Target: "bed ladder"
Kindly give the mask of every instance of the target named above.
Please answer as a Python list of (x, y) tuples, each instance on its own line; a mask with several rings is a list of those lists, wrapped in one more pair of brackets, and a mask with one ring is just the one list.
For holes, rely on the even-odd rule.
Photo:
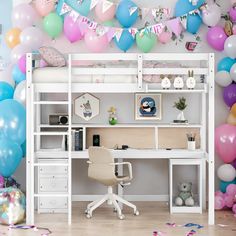
[[(71, 55), (69, 55), (68, 70), (68, 86), (67, 101), (52, 101), (41, 101), (40, 96), (38, 101), (35, 98), (34, 84), (32, 82), (32, 71), (27, 71), (29, 74), (27, 84), (27, 110), (28, 114), (27, 119), (27, 134), (31, 133), (30, 134), (30, 140), (27, 140), (28, 145), (27, 150), (27, 169), (28, 167), (27, 175), (28, 173), (27, 179), (31, 179), (27, 183), (27, 224), (34, 225), (35, 221), (35, 203), (37, 198), (50, 197), (56, 198), (65, 197), (67, 198), (68, 214), (68, 224), (71, 224), (72, 218), (72, 180), (71, 182), (72, 174), (72, 161), (71, 157), (72, 143), (71, 137), (72, 117), (72, 110), (71, 106), (72, 102), (72, 96), (71, 89), (72, 91), (71, 78)], [(36, 191), (36, 184), (35, 180), (38, 180), (34, 177), (38, 174), (38, 168), (44, 166), (62, 166), (67, 167), (67, 175), (68, 183), (67, 192), (62, 193), (56, 192), (58, 193), (41, 194)], [(68, 124), (66, 132), (58, 131), (59, 132), (47, 131), (48, 132), (41, 131), (41, 128), (37, 126), (35, 116), (36, 109), (35, 106), (48, 105), (51, 104), (67, 105), (68, 111)], [(40, 137), (41, 136), (49, 136), (52, 135), (59, 136), (63, 135), (67, 135), (68, 141), (68, 151), (62, 151), (63, 155), (60, 154), (66, 162), (64, 163), (55, 163), (56, 160), (48, 162), (38, 161), (37, 155), (36, 144)], [(28, 54), (31, 58), (28, 58), (28, 64), (31, 60), (31, 64), (28, 68), (32, 68), (32, 59), (32, 55)], [(47, 160), (54, 157), (55, 158), (55, 152), (53, 156), (47, 155)]]

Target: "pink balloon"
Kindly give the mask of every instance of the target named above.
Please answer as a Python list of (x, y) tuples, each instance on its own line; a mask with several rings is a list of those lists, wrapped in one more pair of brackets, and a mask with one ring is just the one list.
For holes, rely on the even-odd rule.
[(236, 196), (236, 184), (231, 184), (227, 186), (226, 190), (227, 194), (232, 196)]
[(236, 35), (236, 25), (233, 25), (233, 26), (232, 30), (234, 35)]
[(29, 48), (21, 44), (17, 45), (16, 48), (15, 46), (11, 52), (11, 62), (12, 64), (16, 64), (22, 56), (26, 54), (26, 53), (30, 53), (31, 51), (31, 49), (27, 49)]
[(221, 159), (225, 162), (223, 163), (229, 163), (233, 161), (235, 159), (236, 155), (236, 126), (231, 125), (227, 124), (223, 124), (223, 125), (218, 126), (215, 131), (215, 139), (216, 151)]
[(220, 191), (216, 191), (215, 194), (215, 196), (219, 196), (223, 197), (224, 195), (225, 194)]
[(236, 9), (233, 7), (231, 7), (229, 13), (230, 18), (232, 22), (236, 22)]
[(224, 201), (223, 197), (219, 196), (216, 196), (215, 199), (215, 208), (216, 210), (220, 210), (223, 209), (225, 205), (225, 201)]
[(106, 35), (106, 34), (101, 35), (101, 36), (96, 33), (95, 31), (89, 30), (85, 35), (85, 43), (88, 49), (92, 52), (97, 52), (95, 53), (102, 52), (107, 48), (109, 44), (108, 39)]
[(236, 203), (235, 203), (232, 208), (232, 210), (235, 215), (234, 215), (236, 218)]
[(172, 35), (170, 32), (166, 32), (164, 31), (160, 34), (159, 34), (158, 38), (161, 43), (164, 44), (168, 43), (171, 39)]
[(224, 49), (224, 43), (227, 38), (227, 35), (225, 33), (223, 28), (219, 26), (215, 26), (215, 27), (210, 28), (207, 33), (207, 41), (210, 46), (214, 49), (219, 51), (223, 51)]
[(79, 26), (78, 22), (73, 20), (73, 18), (69, 15), (68, 14), (65, 18), (64, 23), (64, 33), (67, 39), (72, 43), (82, 39), (83, 37), (81, 32)]
[(232, 208), (232, 207), (234, 203), (234, 196), (233, 196), (226, 194), (225, 199), (224, 197), (225, 205), (226, 207), (231, 208)]
[(37, 14), (33, 7), (28, 4), (20, 4), (15, 7), (12, 12), (12, 20), (13, 26), (18, 28), (23, 29), (27, 27), (32, 26), (35, 22), (37, 18)]
[(55, 0), (35, 0), (35, 6), (36, 10), (41, 16), (45, 16), (47, 15), (54, 10), (55, 6)]
[(116, 11), (116, 6), (117, 5), (113, 4), (107, 9), (104, 9), (103, 5), (103, 1), (98, 1), (100, 2), (96, 5), (95, 10), (96, 15), (98, 19), (102, 22), (103, 22), (113, 19)]
[(23, 55), (23, 57), (22, 55), (18, 61), (18, 66), (21, 71), (21, 72), (25, 74), (26, 72), (26, 55)]

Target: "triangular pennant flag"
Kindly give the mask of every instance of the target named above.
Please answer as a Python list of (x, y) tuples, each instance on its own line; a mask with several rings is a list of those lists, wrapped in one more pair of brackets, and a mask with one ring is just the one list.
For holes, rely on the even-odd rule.
[(108, 28), (101, 25), (97, 25), (96, 30), (97, 35), (102, 36), (106, 33), (107, 33), (106, 28)]
[(134, 6), (135, 7), (130, 7), (129, 10), (130, 15), (131, 15), (136, 11), (138, 10), (138, 7)]
[(76, 22), (78, 18), (80, 15), (79, 13), (73, 10), (70, 12), (70, 15), (74, 22)]
[(118, 42), (119, 42), (121, 36), (123, 32), (123, 29), (121, 28), (115, 28), (115, 36)]
[(178, 18), (174, 18), (174, 19), (167, 21), (166, 24), (167, 26), (170, 30), (171, 31), (177, 36), (179, 36), (180, 35), (182, 31), (182, 27), (180, 21), (180, 19)]
[(114, 38), (115, 34), (115, 32), (116, 32), (114, 28), (110, 27), (106, 27), (108, 28), (107, 35), (107, 37), (109, 42)]
[(98, 4), (99, 0), (91, 0), (90, 9), (91, 10)]
[(180, 18), (180, 21), (184, 29), (188, 28), (187, 27), (187, 14), (178, 18)]
[(147, 16), (148, 16), (149, 13), (150, 15), (150, 9), (148, 8), (142, 8), (141, 11), (142, 15), (142, 19), (143, 19)]
[(194, 6), (196, 6), (198, 4), (198, 0), (189, 0), (190, 3)]
[(69, 5), (64, 2), (61, 9), (60, 14), (61, 15), (63, 15), (71, 11), (72, 9)]
[(88, 20), (87, 24), (89, 29), (94, 30), (97, 28), (98, 23), (94, 21)]
[(134, 39), (137, 32), (138, 32), (137, 28), (129, 28), (128, 30), (130, 34), (131, 34)]
[(161, 34), (163, 31), (165, 27), (163, 23), (159, 23), (148, 27), (147, 28), (149, 31), (157, 35)]
[(115, 4), (113, 2), (107, 1), (106, 0), (102, 2), (103, 6), (102, 4), (102, 12), (105, 13), (109, 8), (110, 10), (110, 6), (111, 7)]

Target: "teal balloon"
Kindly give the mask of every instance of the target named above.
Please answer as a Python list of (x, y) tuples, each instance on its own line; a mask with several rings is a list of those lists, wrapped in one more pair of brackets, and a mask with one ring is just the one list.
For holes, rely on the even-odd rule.
[(0, 82), (0, 101), (3, 101), (4, 100), (13, 98), (14, 92), (14, 91), (13, 87), (9, 84), (5, 82)]
[(232, 184), (236, 184), (236, 179), (234, 179), (234, 180), (229, 182), (221, 181), (220, 182), (220, 191), (224, 193), (226, 192), (226, 189), (228, 185)]
[(20, 145), (24, 143), (26, 139), (26, 111), (22, 104), (21, 104), (15, 100), (11, 99), (10, 99), (0, 102), (0, 136), (6, 137), (10, 141), (18, 143)]
[(115, 39), (115, 44), (116, 44), (118, 48), (125, 52), (133, 46), (134, 42), (135, 41), (133, 37), (127, 29), (124, 29), (119, 40), (119, 42), (116, 37), (115, 37), (114, 41)]
[(217, 69), (217, 71), (225, 71), (230, 72), (231, 67), (236, 63), (236, 60), (228, 57), (226, 57), (222, 59), (218, 62)]
[(175, 6), (174, 13), (175, 16), (177, 17), (182, 16), (187, 13), (194, 10), (199, 8), (201, 5), (205, 3), (205, 0), (198, 0), (197, 4), (195, 5), (194, 5), (188, 0), (178, 0)]
[(19, 83), (24, 80), (26, 80), (26, 74), (22, 73), (23, 72), (19, 69), (18, 65), (15, 65), (13, 68), (12, 72), (12, 76), (13, 80), (17, 83)]
[[(119, 4), (116, 11), (116, 17), (120, 24), (125, 28), (131, 27), (136, 21), (138, 17), (138, 9), (137, 5), (133, 2), (129, 0), (122, 0)], [(137, 7), (137, 8), (131, 15), (130, 13), (130, 9)]]
[(197, 15), (188, 15), (187, 18), (187, 26), (186, 30), (190, 33), (195, 34), (197, 33), (202, 23), (202, 20), (200, 16), (196, 14)]
[(2, 175), (4, 177), (9, 177), (14, 174), (15, 171), (19, 165), (22, 159), (23, 153), (21, 148), (20, 145), (10, 140), (4, 139), (0, 139), (0, 175)]
[(23, 153), (23, 157), (26, 157), (26, 140), (21, 146), (21, 148)]

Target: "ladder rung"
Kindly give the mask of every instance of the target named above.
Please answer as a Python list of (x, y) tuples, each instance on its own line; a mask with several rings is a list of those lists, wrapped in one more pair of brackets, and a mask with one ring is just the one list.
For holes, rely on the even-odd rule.
[(69, 197), (69, 194), (58, 194), (54, 193), (56, 194), (34, 194), (34, 197)]
[(67, 105), (70, 103), (67, 101), (35, 101), (34, 104), (37, 105)]
[(69, 135), (69, 132), (34, 132), (34, 135), (43, 136), (43, 135), (48, 136), (52, 136), (65, 135)]
[(65, 166), (65, 167), (70, 165), (67, 163), (34, 163), (34, 166), (37, 166), (35, 167), (40, 166), (56, 166), (54, 167), (59, 166)]

